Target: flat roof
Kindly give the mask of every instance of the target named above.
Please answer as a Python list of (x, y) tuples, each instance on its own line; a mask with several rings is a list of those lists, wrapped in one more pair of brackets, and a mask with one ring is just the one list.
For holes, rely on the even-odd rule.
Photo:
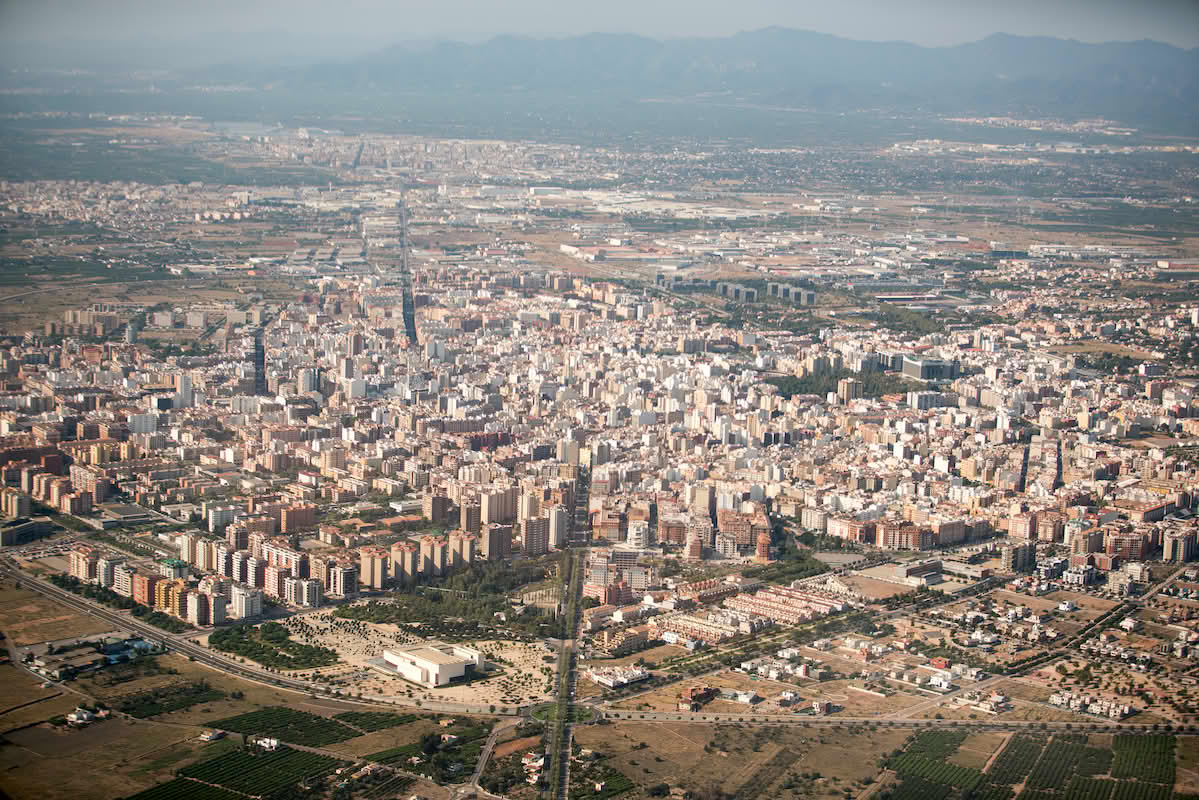
[[(442, 643), (422, 643), (393, 649), (389, 649), (385, 652), (414, 659), (420, 659), (433, 664), (445, 665), (463, 663), (471, 660), (470, 656), (457, 656), (452, 653), (455, 646)], [(457, 648), (470, 653), (477, 652), (469, 648)]]
[(418, 658), (435, 664), (446, 665), (460, 663), (466, 660), (466, 659), (447, 653), (435, 648), (427, 647), (420, 647), (402, 651), (404, 654), (412, 658)]

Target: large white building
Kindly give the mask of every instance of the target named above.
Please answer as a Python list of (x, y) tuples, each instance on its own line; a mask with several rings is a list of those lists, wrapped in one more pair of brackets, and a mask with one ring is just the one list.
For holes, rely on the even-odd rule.
[(482, 653), (474, 649), (443, 643), (430, 642), (383, 652), (384, 660), (395, 668), (399, 675), (409, 681), (432, 688), (448, 684), (451, 680), (466, 676), (468, 667), (481, 670), (485, 663)]

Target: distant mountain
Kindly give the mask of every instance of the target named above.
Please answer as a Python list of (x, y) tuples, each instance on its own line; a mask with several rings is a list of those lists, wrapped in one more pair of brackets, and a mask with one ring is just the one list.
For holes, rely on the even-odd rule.
[[(950, 47), (930, 48), (902, 42), (866, 42), (806, 31), (771, 28), (721, 38), (657, 40), (632, 35), (593, 34), (561, 39), (528, 39), (504, 35), (479, 44), (444, 42), (419, 48), (393, 47), (357, 58), (266, 72), (260, 77), (294, 89), (331, 89), (477, 92), (505, 91), (591, 93), (640, 98), (688, 98), (720, 96), (733, 100), (842, 111), (867, 107), (916, 108), (940, 112), (1110, 117), (1123, 120), (1158, 119), (1189, 127), (1199, 118), (1199, 49), (1185, 50), (1152, 41), (1094, 44), (1050, 38), (996, 34), (978, 42)], [(234, 63), (220, 71), (226, 80), (246, 74)]]
[[(418, 41), (377, 49), (387, 32), (368, 30), (357, 36), (319, 37), (270, 32), (229, 35), (182, 35), (178, 41), (15, 43), (0, 49), (0, 89), (36, 88), (78, 94), (78, 106), (92, 92), (148, 88), (163, 92), (215, 85), (248, 85), (272, 90), (243, 105), (282, 117), (311, 98), (311, 113), (334, 115), (338, 108), (393, 117), (409, 108), (408, 120), (447, 119), (475, 104), (475, 118), (455, 117), (467, 130), (480, 131), (479, 121), (507, 116), (505, 132), (521, 114), (555, 123), (572, 113), (576, 127), (600, 126), (630, 134), (649, 118), (670, 119), (685, 127), (704, 104), (721, 120), (780, 108), (835, 112), (866, 110), (1063, 118), (1106, 117), (1155, 131), (1199, 135), (1199, 49), (1186, 50), (1152, 41), (1087, 44), (1071, 40), (998, 34), (965, 45), (930, 48), (902, 42), (869, 42), (792, 29), (768, 28), (719, 38), (654, 39), (624, 34), (588, 34), (570, 38), (538, 39), (504, 36), (478, 43)], [(5, 103), (37, 106), (36, 96), (8, 94)], [(110, 95), (95, 94), (94, 107), (106, 110), (117, 107)], [(129, 108), (167, 107), (165, 99), (155, 107), (142, 97), (125, 101)], [(222, 101), (210, 97), (211, 114), (229, 113), (218, 108)], [(732, 128), (712, 125), (706, 131), (716, 136)], [(671, 101), (675, 106), (637, 103), (645, 100)], [(171, 110), (193, 111), (182, 99)]]

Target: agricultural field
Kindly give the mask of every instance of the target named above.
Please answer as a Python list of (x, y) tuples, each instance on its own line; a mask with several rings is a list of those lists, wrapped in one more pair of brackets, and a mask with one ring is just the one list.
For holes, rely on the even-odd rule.
[(175, 779), (130, 796), (125, 800), (245, 800), (243, 795), (182, 778)]
[(321, 747), (356, 737), (360, 732), (346, 725), (329, 718), (283, 706), (266, 708), (229, 718), (212, 720), (206, 724), (215, 729), (235, 733), (276, 738), (283, 742), (312, 747)]
[[(75, 683), (81, 690), (116, 708), (129, 697), (156, 691), (168, 691), (201, 682), (206, 683), (212, 690), (222, 692), (224, 697), (215, 700), (213, 695), (206, 701), (160, 713), (156, 721), (201, 725), (217, 716), (232, 716), (266, 706), (281, 705), (295, 705), (309, 701), (303, 696), (243, 680), (198, 664), (176, 654), (162, 654), (123, 664), (110, 666), (100, 671), (77, 678)], [(338, 710), (349, 710), (352, 706), (344, 705)]]
[(1047, 743), (1041, 739), (1023, 735), (1018, 735), (1009, 740), (1006, 746), (994, 760), (987, 774), (989, 782), (997, 784), (1010, 785), (1023, 783), (1041, 755)]
[(1176, 739), (1171, 736), (1146, 736), (1116, 735), (1113, 740), (1112, 751), (1114, 755), (1111, 768), (1112, 777), (1174, 785), (1175, 777), (1175, 759)]
[(63, 692), (48, 697), (44, 697), (27, 705), (11, 709), (0, 716), (0, 733), (13, 731), (70, 713), (82, 702), (79, 696), (69, 692)]
[[(902, 753), (889, 759), (888, 766), (899, 774), (899, 784), (879, 791), (874, 800), (892, 800), (896, 797), (913, 797), (918, 788), (933, 797), (949, 797), (959, 793), (978, 800), (1007, 800), (1012, 797), (1036, 800), (1182, 800), (1183, 795), (1175, 795), (1175, 751), (1179, 741), (1191, 745), (1188, 737), (1124, 735), (1096, 736), (1057, 734), (1051, 736), (1013, 735), (984, 772), (937, 761), (955, 744), (955, 732), (927, 732), (914, 736)], [(957, 739), (959, 752), (967, 739)]]
[(389, 712), (345, 712), (334, 715), (333, 719), (367, 732), (371, 732), (388, 729), (409, 723), (417, 720), (420, 716), (413, 714), (397, 714)]
[(117, 707), (118, 711), (140, 718), (145, 718), (223, 699), (227, 696), (223, 691), (215, 689), (203, 682), (191, 683), (157, 689), (126, 696)]
[(12, 584), (5, 583), (0, 590), (0, 628), (18, 647), (49, 641), (55, 641), (110, 632), (113, 626), (88, 615), (80, 613), (59, 604), (32, 590), (15, 588)]
[(311, 781), (326, 775), (347, 763), (327, 756), (280, 746), (274, 751), (241, 750), (222, 755), (214, 759), (194, 764), (179, 771), (180, 776), (250, 795), (267, 795), (302, 781)]

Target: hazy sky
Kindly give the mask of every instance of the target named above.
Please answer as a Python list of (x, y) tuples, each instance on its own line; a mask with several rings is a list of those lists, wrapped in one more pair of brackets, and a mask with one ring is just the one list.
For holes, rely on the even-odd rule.
[(926, 45), (943, 45), (975, 40), (995, 32), (1075, 38), (1084, 41), (1154, 39), (1189, 48), (1199, 46), (1199, 0), (426, 0), (418, 3), (407, 0), (0, 0), (0, 37), (33, 40), (98, 38), (185, 38), (195, 33), (281, 30), (304, 35), (325, 34), (377, 42), (441, 38), (474, 40), (501, 33), (554, 36), (591, 32), (631, 32), (659, 38), (696, 35), (711, 36), (777, 25), (871, 40), (904, 40)]

